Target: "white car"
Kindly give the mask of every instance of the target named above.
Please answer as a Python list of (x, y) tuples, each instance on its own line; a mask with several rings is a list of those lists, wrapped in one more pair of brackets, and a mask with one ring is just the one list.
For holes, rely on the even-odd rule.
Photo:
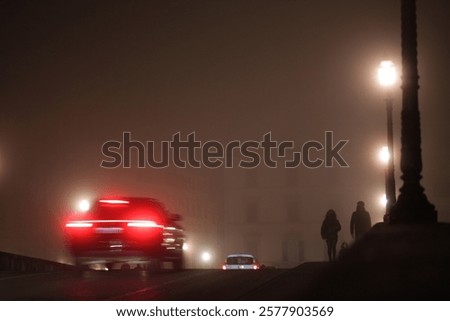
[(227, 256), (226, 260), (222, 266), (223, 271), (224, 270), (256, 270), (260, 269), (260, 265), (256, 258), (253, 255), (249, 254), (232, 254)]

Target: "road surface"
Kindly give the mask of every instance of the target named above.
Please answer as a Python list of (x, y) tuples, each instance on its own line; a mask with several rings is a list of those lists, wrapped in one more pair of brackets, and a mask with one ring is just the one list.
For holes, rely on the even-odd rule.
[(281, 300), (301, 298), (310, 281), (314, 279), (327, 263), (306, 263), (294, 269), (264, 269), (256, 271), (227, 271), (207, 269), (177, 271), (167, 270), (152, 272), (131, 270), (125, 271), (66, 271), (43, 273), (23, 274), (8, 272), (0, 272), (0, 300), (144, 300), (179, 301), (183, 300), (214, 301), (239, 300)]

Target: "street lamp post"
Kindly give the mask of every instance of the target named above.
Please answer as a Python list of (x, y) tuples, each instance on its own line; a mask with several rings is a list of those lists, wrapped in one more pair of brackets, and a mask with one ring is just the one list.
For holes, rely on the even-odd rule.
[(387, 89), (385, 98), (387, 115), (387, 156), (387, 163), (385, 176), (386, 200), (386, 210), (385, 221), (390, 219), (389, 218), (391, 208), (396, 201), (395, 177), (394, 170), (393, 136), (393, 98), (389, 88), (396, 83), (397, 77), (395, 66), (391, 61), (385, 60), (380, 63), (378, 71), (378, 76), (380, 84)]
[(412, 224), (437, 223), (437, 212), (433, 204), (429, 202), (420, 183), (422, 167), (421, 146), (421, 139), (420, 116), (418, 98), (418, 92), (419, 86), (418, 82), (417, 37), (416, 0), (401, 0), (401, 37), (402, 59), (402, 105), (401, 166), (403, 185), (400, 189), (400, 193), (397, 201), (391, 209), (390, 216), (390, 224)]

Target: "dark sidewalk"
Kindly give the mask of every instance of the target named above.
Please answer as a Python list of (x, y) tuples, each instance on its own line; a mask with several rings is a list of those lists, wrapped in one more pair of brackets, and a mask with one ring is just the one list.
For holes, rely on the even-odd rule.
[(365, 235), (348, 249), (336, 263), (306, 263), (288, 272), (277, 279), (241, 299), (247, 300), (435, 300), (450, 300), (450, 224), (443, 223), (424, 225), (397, 225), (393, 226), (381, 223), (376, 225)]
[[(308, 290), (307, 297), (312, 300), (320, 299), (331, 300), (450, 300), (450, 224), (441, 223), (422, 225), (397, 225), (393, 226), (381, 223), (374, 226), (362, 239), (357, 242), (345, 253), (340, 261), (329, 268), (313, 286)], [(299, 293), (298, 298), (301, 298), (303, 293)]]

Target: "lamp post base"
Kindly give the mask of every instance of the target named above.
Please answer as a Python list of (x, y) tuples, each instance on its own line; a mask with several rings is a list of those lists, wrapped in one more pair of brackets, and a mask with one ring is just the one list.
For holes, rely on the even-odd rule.
[(418, 224), (437, 223), (437, 212), (434, 205), (429, 202), (422, 189), (415, 192), (402, 193), (400, 194), (397, 202), (392, 207), (389, 214), (389, 224)]

